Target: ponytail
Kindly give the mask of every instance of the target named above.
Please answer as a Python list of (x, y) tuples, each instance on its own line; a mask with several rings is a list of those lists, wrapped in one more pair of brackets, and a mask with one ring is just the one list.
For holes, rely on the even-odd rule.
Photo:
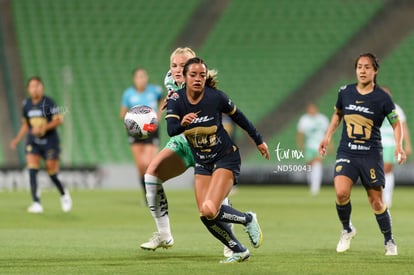
[(217, 70), (213, 69), (209, 70), (208, 71), (207, 76), (206, 83), (205, 85), (215, 89), (217, 89), (218, 84), (217, 77), (218, 73)]

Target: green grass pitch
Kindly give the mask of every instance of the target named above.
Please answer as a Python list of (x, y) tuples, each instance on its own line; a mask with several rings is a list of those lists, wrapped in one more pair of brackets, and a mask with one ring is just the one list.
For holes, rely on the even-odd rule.
[(29, 202), (29, 194), (25, 192), (0, 192), (0, 274), (7, 274), (290, 274), (413, 274), (414, 270), (414, 205), (413, 201), (414, 189), (401, 187), (396, 189), (392, 211), (394, 231), (400, 254), (395, 257), (384, 257), (383, 241), (373, 214), (367, 202), (365, 191), (359, 187), (354, 188), (352, 197), (353, 207), (352, 220), (358, 231), (349, 251), (339, 255), (334, 251), (341, 231), (334, 204), (334, 192), (331, 186), (324, 187), (319, 197), (311, 197), (306, 188), (297, 186), (251, 187), (240, 186), (231, 198), (234, 206), (239, 210), (256, 210), (264, 235), (263, 245), (258, 249), (252, 248), (241, 226), (236, 226), (237, 237), (251, 250), (251, 258), (247, 262), (228, 265), (219, 264), (223, 249), (222, 245), (210, 235), (199, 220), (192, 190), (171, 190), (167, 192), (170, 208), (170, 215), (175, 242), (174, 248), (168, 250), (142, 251), (138, 245), (150, 237), (155, 227), (148, 210), (140, 204), (141, 194), (137, 191), (73, 191), (74, 209), (69, 215), (61, 213), (57, 192), (53, 190), (44, 192), (43, 197), (45, 213), (41, 215), (31, 215), (25, 212)]

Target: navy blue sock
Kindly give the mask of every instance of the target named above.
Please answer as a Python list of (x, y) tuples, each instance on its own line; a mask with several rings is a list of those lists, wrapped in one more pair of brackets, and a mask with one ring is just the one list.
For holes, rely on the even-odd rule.
[(343, 229), (349, 231), (347, 232), (351, 232), (352, 230), (351, 226), (350, 219), (352, 208), (351, 202), (349, 201), (348, 203), (344, 205), (340, 205), (336, 204), (337, 213), (340, 220), (343, 226)]
[(64, 187), (60, 180), (59, 179), (57, 174), (53, 174), (55, 175), (49, 175), (53, 183), (54, 183), (58, 190), (61, 195), (64, 195), (65, 193)]
[(391, 215), (390, 217), (389, 211), (387, 208), (383, 213), (379, 214), (375, 214), (376, 219), (380, 228), (380, 229), (384, 236), (384, 240), (386, 244), (388, 241), (393, 239), (392, 232)]
[(246, 251), (246, 248), (236, 239), (234, 235), (231, 231), (229, 226), (226, 223), (215, 220), (210, 220), (203, 216), (199, 217), (203, 223), (213, 236), (215, 237), (222, 243), (228, 247), (233, 251), (237, 253)]
[(39, 170), (37, 169), (30, 168), (29, 171), (29, 176), (31, 192), (32, 200), (35, 202), (40, 202), (40, 199), (38, 195), (38, 189), (37, 178), (37, 174)]
[(221, 221), (227, 223), (233, 223), (246, 225), (252, 221), (252, 217), (250, 214), (241, 212), (227, 205), (221, 205), (221, 207), (218, 214), (216, 218), (216, 220)]

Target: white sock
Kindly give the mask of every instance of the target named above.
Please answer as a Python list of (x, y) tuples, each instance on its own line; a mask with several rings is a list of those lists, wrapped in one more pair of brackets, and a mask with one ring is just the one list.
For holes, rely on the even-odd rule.
[(383, 200), (389, 209), (390, 208), (392, 204), (392, 197), (395, 184), (395, 181), (393, 172), (388, 172), (390, 173), (385, 173), (385, 186), (383, 190)]
[(159, 232), (161, 236), (166, 237), (166, 238), (171, 236), (171, 232), (168, 213), (168, 204), (165, 192), (162, 185), (157, 177), (147, 174), (146, 173), (144, 177), (145, 181), (146, 195), (148, 203), (149, 208), (157, 227), (157, 231)]
[(311, 171), (308, 178), (310, 187), (310, 191), (312, 195), (316, 195), (319, 193), (322, 180), (323, 167), (321, 162), (318, 161), (313, 163), (311, 167)]
[(223, 205), (231, 206), (230, 202), (227, 196), (222, 202), (222, 206)]

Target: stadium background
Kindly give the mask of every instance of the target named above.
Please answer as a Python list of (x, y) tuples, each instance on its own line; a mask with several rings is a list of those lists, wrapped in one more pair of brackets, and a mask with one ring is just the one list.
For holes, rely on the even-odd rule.
[[(395, 101), (405, 109), (412, 137), (414, 135), (413, 82), (412, 78), (414, 37), (413, 2), (408, 0), (325, 0), (307, 1), (193, 0), (157, 1), (135, 0), (112, 1), (72, 0), (0, 0), (0, 94), (0, 132), (0, 188), (19, 188), (22, 167), (24, 163), (23, 143), (17, 153), (9, 150), (8, 144), (20, 125), (20, 102), (26, 95), (24, 84), (28, 76), (39, 75), (45, 80), (46, 92), (56, 100), (65, 118), (65, 125), (59, 129), (62, 140), (62, 160), (68, 184), (92, 187), (96, 184), (115, 188), (139, 186), (131, 178), (136, 176), (122, 123), (118, 118), (121, 94), (131, 82), (131, 70), (138, 66), (146, 68), (150, 76), (150, 82), (161, 85), (169, 65), (169, 54), (178, 46), (190, 46), (212, 67), (219, 71), (219, 87), (226, 92), (256, 125), (263, 134), (272, 152), (279, 144), (286, 149), (295, 150), (296, 123), (308, 101), (316, 102), (323, 113), (330, 117), (338, 88), (343, 85), (354, 81), (353, 58), (362, 52), (375, 52), (381, 60), (379, 83), (391, 88)], [(238, 131), (235, 142), (240, 145), (243, 157), (242, 182), (272, 184), (292, 182), (304, 183), (304, 173), (272, 173), (279, 164), (301, 164), (301, 160), (290, 159), (278, 164), (274, 151), (270, 162), (264, 162), (244, 134)], [(397, 184), (409, 183), (413, 177), (413, 164), (397, 168)], [(333, 154), (325, 161), (325, 182), (329, 182), (333, 160)], [(161, 146), (167, 141), (164, 122), (161, 123)], [(338, 141), (338, 132), (334, 142)]]

